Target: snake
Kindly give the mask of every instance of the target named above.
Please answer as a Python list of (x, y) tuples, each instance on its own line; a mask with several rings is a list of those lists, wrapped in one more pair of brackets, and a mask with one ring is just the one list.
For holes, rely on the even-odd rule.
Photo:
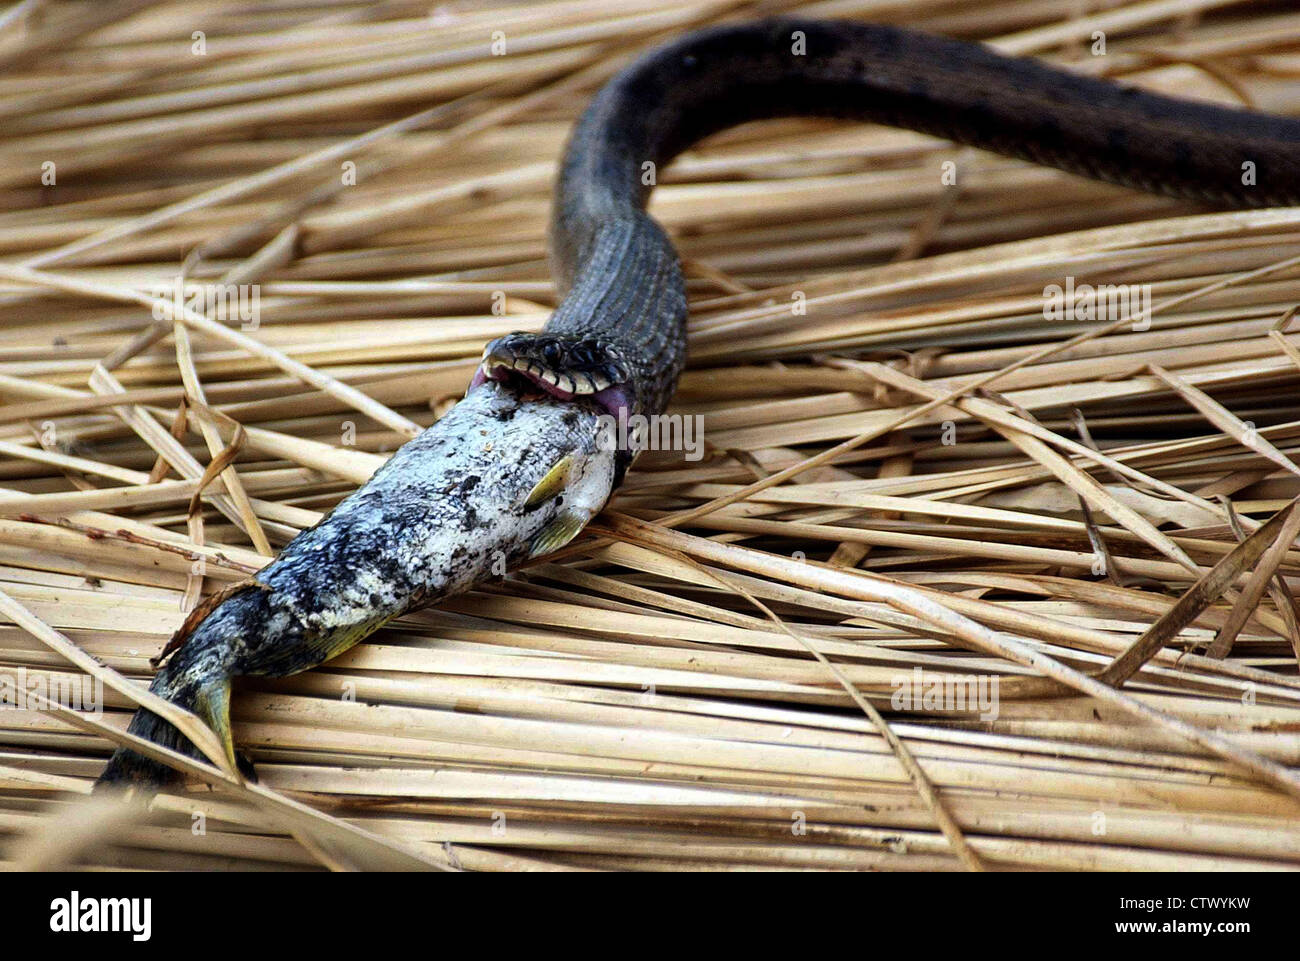
[[(642, 434), (610, 427), (665, 412), (686, 362), (688, 299), (681, 261), (667, 232), (646, 210), (658, 169), (708, 135), (749, 121), (782, 117), (842, 118), (903, 128), (1126, 187), (1231, 209), (1300, 205), (1300, 120), (1180, 99), (1002, 54), (982, 45), (886, 25), (786, 17), (701, 28), (640, 56), (602, 85), (571, 131), (560, 163), (549, 230), (549, 252), (559, 303), (540, 332), (507, 334), (488, 343), (464, 398), (430, 427), (402, 446), (371, 478), (248, 580), (207, 598), (184, 619), (149, 690), (198, 716), (219, 738), (229, 770), (254, 779), (257, 772), (234, 744), (229, 710), (234, 677), (281, 677), (308, 670), (342, 653), (394, 618), (475, 587), (567, 544), (602, 509), (645, 444)], [(126, 745), (115, 750), (99, 783), (159, 790), (179, 780), (175, 767)], [(136, 737), (202, 760), (199, 750), (172, 723), (141, 707), (127, 729)]]

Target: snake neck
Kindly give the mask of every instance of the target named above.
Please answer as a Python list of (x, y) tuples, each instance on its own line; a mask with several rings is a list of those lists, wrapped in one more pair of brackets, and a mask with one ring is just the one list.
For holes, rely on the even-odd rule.
[(656, 413), (668, 402), (685, 361), (686, 288), (672, 243), (644, 209), (658, 170), (682, 150), (711, 133), (749, 120), (792, 115), (844, 117), (907, 128), (1113, 183), (1233, 208), (1300, 204), (1300, 121), (1173, 99), (1054, 69), (1035, 61), (1007, 58), (981, 46), (890, 27), (832, 21), (779, 19), (699, 31), (644, 56), (612, 79), (596, 96), (575, 127), (567, 146), (556, 193), (551, 231), (552, 267), (565, 297), (545, 329), (549, 336), (596, 339), (609, 344), (628, 363), (635, 413)]

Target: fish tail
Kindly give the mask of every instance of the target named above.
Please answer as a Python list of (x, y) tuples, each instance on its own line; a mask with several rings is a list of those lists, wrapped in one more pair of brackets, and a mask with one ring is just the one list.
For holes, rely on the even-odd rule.
[[(164, 668), (150, 690), (197, 716), (212, 729), (222, 744), (229, 762), (247, 772), (250, 766), (234, 749), (230, 720), (231, 679), (224, 674), (196, 683), (191, 680), (179, 685), (172, 685)], [(179, 782), (185, 776), (167, 765), (127, 748), (117, 748), (97, 782), (96, 789), (111, 785), (156, 790)], [(200, 760), (207, 760), (194, 744), (172, 724), (151, 711), (143, 708), (137, 710), (128, 727), (129, 733)]]
[[(248, 780), (256, 780), (251, 764), (234, 750), (230, 720), (231, 678), (248, 672), (246, 638), (256, 635), (268, 621), (263, 586), (248, 581), (212, 596), (192, 612), (165, 652), (173, 656), (159, 669), (150, 686), (150, 692), (195, 715), (216, 734), (228, 762), (242, 771)], [(111, 786), (132, 787), (153, 791), (182, 781), (183, 773), (126, 747), (115, 750), (95, 789)], [(146, 708), (137, 709), (127, 732), (203, 762), (207, 758), (172, 724)]]

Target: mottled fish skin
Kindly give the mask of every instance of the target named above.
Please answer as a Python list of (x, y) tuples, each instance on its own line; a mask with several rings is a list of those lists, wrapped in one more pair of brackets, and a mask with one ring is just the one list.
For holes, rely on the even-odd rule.
[[(346, 650), (397, 615), (463, 591), (526, 560), (549, 530), (578, 528), (602, 508), (613, 488), (615, 452), (599, 444), (600, 407), (593, 402), (518, 395), (513, 387), (492, 381), (476, 388), (436, 424), (402, 447), (370, 480), (312, 528), (295, 538), (278, 558), (255, 575), (255, 584), (228, 598), (207, 616), (155, 676), (150, 690), (199, 714), (225, 740), (228, 736), (229, 680), (239, 675), (284, 676), (312, 668)], [(125, 749), (117, 751), (100, 781), (157, 785), (175, 779), (170, 769)], [(131, 723), (131, 732), (198, 757), (186, 738), (151, 712), (140, 710)], [(572, 465), (567, 481), (552, 498), (529, 504), (529, 494), (566, 456)]]
[[(483, 385), (452, 409), (437, 425), (402, 447), (363, 488), (340, 504), (324, 521), (297, 538), (257, 579), (269, 587), (272, 608), (321, 638), (338, 637), (468, 588), (492, 574), (494, 562), (498, 573), (528, 557), (533, 540), (564, 511), (576, 508), (590, 516), (599, 511), (611, 492), (613, 453), (596, 449), (599, 407), (541, 398), (522, 402), (509, 387)], [(555, 499), (529, 510), (525, 503), (530, 492), (559, 460), (577, 453), (580, 472)], [(301, 670), (291, 656), (259, 644), (255, 663), (269, 669)]]

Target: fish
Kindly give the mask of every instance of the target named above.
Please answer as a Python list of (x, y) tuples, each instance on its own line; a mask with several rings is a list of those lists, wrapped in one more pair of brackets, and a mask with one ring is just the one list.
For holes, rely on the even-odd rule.
[[(218, 735), (230, 764), (251, 780), (257, 777), (252, 765), (234, 746), (230, 718), (232, 681), (242, 676), (285, 677), (310, 669), (344, 652), (394, 618), (465, 591), (532, 558), (562, 548), (603, 508), (614, 487), (618, 455), (603, 422), (609, 412), (593, 399), (556, 397), (513, 383), (490, 379), (475, 384), (466, 397), (434, 424), (399, 449), (368, 482), (287, 545), (281, 554), (247, 581), (228, 589), (187, 621), (149, 687), (152, 692), (194, 713)], [(177, 782), (181, 777), (170, 767), (125, 747), (115, 751), (98, 784), (154, 790)], [(127, 729), (133, 734), (201, 760), (203, 756), (177, 728), (147, 709), (138, 710)]]

